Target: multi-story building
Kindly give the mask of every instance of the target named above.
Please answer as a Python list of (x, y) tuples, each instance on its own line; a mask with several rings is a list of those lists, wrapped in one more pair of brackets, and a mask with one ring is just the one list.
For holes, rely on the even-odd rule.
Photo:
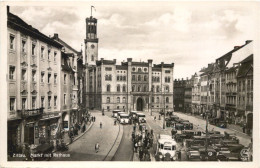
[[(126, 112), (131, 110), (144, 111), (157, 111), (165, 109), (168, 110), (173, 110), (173, 70), (174, 64), (165, 64), (163, 63), (152, 66), (152, 60), (148, 60), (148, 62), (133, 62), (131, 58), (127, 58), (127, 62), (122, 62), (121, 65), (116, 65), (116, 60), (105, 60), (101, 58), (101, 60), (96, 62), (96, 66), (92, 66), (89, 70), (89, 80), (87, 83), (87, 92), (90, 98), (89, 105), (90, 108), (103, 109), (106, 111), (109, 111), (115, 109), (119, 109)], [(91, 102), (91, 98), (93, 98), (95, 103)]]
[(246, 58), (242, 61), (240, 63), (239, 70), (238, 68), (237, 81), (238, 83), (237, 88), (238, 92), (237, 97), (237, 122), (241, 123), (242, 122), (246, 124), (247, 132), (248, 134), (252, 133), (253, 125), (253, 54), (252, 54)]
[(135, 62), (129, 57), (126, 62), (122, 62), (121, 65), (116, 65), (116, 59), (112, 60), (103, 60), (105, 59), (98, 60), (98, 49), (97, 26), (97, 19), (91, 17), (86, 19), (86, 31), (85, 48), (86, 78), (88, 79), (86, 82), (86, 99), (87, 101), (86, 106), (91, 109), (101, 109), (105, 111), (109, 111), (115, 109), (120, 109), (124, 111), (136, 110), (141, 111), (157, 111), (165, 109), (169, 110), (173, 110), (173, 72), (174, 64), (162, 64), (152, 65), (152, 60), (148, 60), (148, 62)]
[(63, 128), (68, 129), (75, 124), (80, 122), (82, 117), (82, 114), (80, 114), (78, 100), (79, 89), (78, 72), (78, 58), (82, 57), (80, 52), (77, 51), (65, 42), (60, 38), (59, 37), (57, 33), (56, 32), (52, 38), (63, 46), (62, 51), (60, 65), (61, 63), (61, 78), (60, 76), (61, 83), (61, 91), (60, 93), (62, 117)]
[(7, 100), (9, 109), (8, 112), (8, 153), (17, 150), (17, 147), (25, 143), (30, 144), (38, 144), (47, 141), (47, 142), (52, 141), (57, 130), (58, 122), (60, 114), (60, 97), (59, 93), (60, 89), (60, 61), (62, 44), (61, 45), (43, 34), (36, 29), (26, 23), (19, 17), (9, 12), (9, 8), (8, 7), (7, 33), (8, 45), (7, 43), (8, 59), (8, 96)]
[[(195, 114), (199, 114), (201, 113), (200, 98), (201, 98), (200, 95), (201, 89), (200, 84), (201, 86), (200, 81), (200, 77), (196, 72), (193, 76), (192, 91), (192, 113)], [(199, 73), (201, 73), (200, 71)]]
[(193, 81), (193, 77), (192, 75), (191, 79), (188, 79), (187, 77), (186, 84), (186, 85), (184, 89), (184, 112), (187, 113), (191, 113), (192, 111), (191, 107), (192, 103), (192, 87)]
[(200, 94), (201, 104), (200, 102), (201, 108), (201, 112), (204, 113), (208, 111), (209, 109), (210, 104), (212, 96), (211, 97), (210, 90), (210, 79), (212, 71), (214, 67), (214, 64), (208, 64), (208, 67), (202, 69), (201, 72), (202, 74), (200, 75), (201, 85), (201, 90)]
[(182, 79), (180, 80), (175, 79), (174, 84), (174, 110), (177, 111), (184, 112), (185, 106), (184, 104), (185, 100), (185, 92), (186, 82), (188, 81)]

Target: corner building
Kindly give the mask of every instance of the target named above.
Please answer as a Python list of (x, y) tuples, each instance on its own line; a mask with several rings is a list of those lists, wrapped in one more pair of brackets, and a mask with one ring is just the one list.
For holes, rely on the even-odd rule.
[(173, 110), (173, 83), (174, 63), (170, 64), (166, 64), (162, 61), (161, 64), (152, 64), (153, 60), (150, 59), (146, 62), (136, 62), (131, 59), (133, 58), (128, 58), (126, 62), (121, 62), (121, 66), (116, 64), (116, 59), (110, 60), (106, 60), (102, 58), (98, 61), (98, 49), (97, 26), (97, 19), (91, 17), (86, 19), (86, 30), (85, 49), (86, 81), (86, 106), (90, 109), (97, 109), (107, 111), (118, 109), (127, 112), (132, 110), (153, 112), (151, 111)]

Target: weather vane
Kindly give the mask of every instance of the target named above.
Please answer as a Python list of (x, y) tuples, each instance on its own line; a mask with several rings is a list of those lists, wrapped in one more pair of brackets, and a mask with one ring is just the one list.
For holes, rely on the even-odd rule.
[(91, 18), (92, 16), (92, 9), (93, 7), (96, 12), (96, 10), (94, 6), (91, 6)]

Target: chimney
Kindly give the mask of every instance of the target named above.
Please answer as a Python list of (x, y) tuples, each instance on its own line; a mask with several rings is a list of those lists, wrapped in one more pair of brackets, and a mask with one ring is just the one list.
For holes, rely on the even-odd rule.
[(127, 62), (132, 62), (132, 58), (127, 58)]
[(58, 33), (54, 33), (54, 39), (58, 39)]
[(10, 8), (7, 4), (7, 15), (10, 11)]

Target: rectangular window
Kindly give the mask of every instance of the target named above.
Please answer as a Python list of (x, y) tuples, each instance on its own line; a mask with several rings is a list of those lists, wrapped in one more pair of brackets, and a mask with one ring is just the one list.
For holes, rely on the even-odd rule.
[(44, 107), (44, 103), (45, 105), (44, 101), (44, 97), (41, 97), (41, 107)]
[(36, 71), (34, 70), (32, 70), (32, 81), (35, 82), (36, 80)]
[(51, 50), (49, 48), (48, 53), (48, 60), (50, 60), (50, 56)]
[(26, 41), (24, 40), (22, 40), (22, 52), (26, 52)]
[(32, 109), (36, 109), (36, 97), (32, 97)]
[(64, 94), (64, 105), (66, 105), (66, 94)]
[(48, 83), (50, 83), (51, 79), (51, 75), (52, 74), (48, 73)]
[(12, 35), (10, 35), (10, 49), (14, 49), (14, 40), (16, 38)]
[(48, 96), (48, 108), (51, 108), (51, 96)]
[(10, 98), (10, 111), (14, 111), (15, 109), (15, 98)]
[(54, 96), (54, 107), (58, 106), (57, 105), (57, 96)]
[(41, 82), (44, 83), (44, 72), (41, 72)]
[(36, 45), (34, 44), (32, 44), (32, 55), (35, 55), (35, 51)]
[(172, 71), (168, 70), (165, 70), (165, 73), (170, 73)]
[(56, 63), (57, 56), (57, 52), (54, 52), (54, 60)]
[(21, 78), (21, 80), (26, 80), (26, 70), (24, 69), (22, 69)]
[(64, 84), (66, 84), (66, 77), (67, 77), (65, 73), (64, 75)]
[(44, 58), (44, 47), (41, 47), (41, 58)]
[(112, 67), (105, 67), (105, 71), (112, 71)]
[(14, 79), (15, 68), (16, 67), (13, 66), (9, 67), (9, 79)]
[(22, 98), (22, 108), (23, 110), (26, 109), (26, 104), (27, 100), (26, 102), (27, 99), (26, 98)]
[(54, 84), (57, 84), (57, 74), (54, 74)]

